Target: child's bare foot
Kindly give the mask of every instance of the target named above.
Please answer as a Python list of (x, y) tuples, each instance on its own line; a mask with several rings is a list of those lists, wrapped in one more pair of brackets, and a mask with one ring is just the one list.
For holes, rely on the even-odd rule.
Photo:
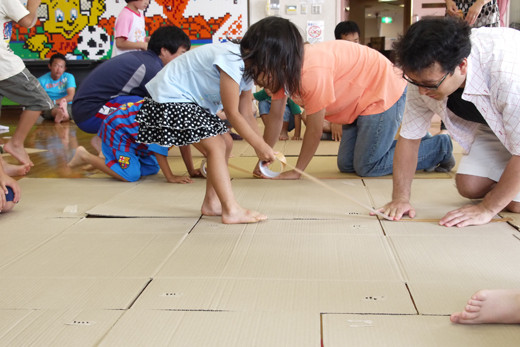
[(9, 176), (23, 176), (27, 174), (30, 170), (31, 166), (28, 164), (15, 165), (4, 162), (2, 162), (2, 165), (6, 174)]
[(68, 162), (67, 166), (72, 167), (70, 168), (75, 167), (83, 165), (89, 163), (86, 161), (86, 157), (91, 154), (82, 146), (78, 146), (72, 159)]
[(28, 154), (23, 146), (17, 146), (13, 145), (11, 141), (9, 141), (3, 147), (4, 151), (10, 154), (22, 164), (27, 164), (32, 167), (33, 166), (34, 166), (33, 162), (31, 161)]
[(240, 209), (231, 213), (222, 213), (222, 222), (225, 224), (237, 224), (252, 223), (256, 223), (267, 219), (267, 216), (260, 213), (256, 211), (244, 209), (245, 208), (240, 208)]
[(55, 124), (56, 123), (60, 123), (64, 121), (68, 121), (69, 120), (68, 113), (67, 115), (63, 112), (61, 108), (57, 110), (56, 115), (54, 119)]
[(221, 216), (222, 214), (222, 207), (219, 200), (211, 200), (206, 197), (203, 202), (203, 204), (201, 208), (201, 211), (202, 215), (211, 216)]
[(279, 136), (279, 140), (280, 140), (284, 141), (289, 139), (289, 136), (287, 131), (284, 131), (282, 130)]
[(471, 297), (465, 308), (462, 312), (453, 313), (450, 318), (453, 323), (468, 324), (500, 323), (507, 324), (520, 323), (520, 290), (504, 290), (480, 290)]

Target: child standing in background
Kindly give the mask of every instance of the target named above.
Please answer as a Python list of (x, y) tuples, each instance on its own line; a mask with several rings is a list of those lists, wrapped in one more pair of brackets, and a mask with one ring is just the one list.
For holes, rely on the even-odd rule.
[(124, 8), (116, 19), (114, 33), (114, 42), (112, 54), (112, 57), (130, 51), (141, 50), (146, 51), (147, 49), (149, 36), (148, 38), (146, 35), (144, 16), (143, 12), (149, 4), (149, 0), (125, 0), (128, 5)]
[(283, 88), (290, 94), (298, 92), (303, 55), (303, 40), (296, 26), (288, 20), (276, 17), (266, 17), (250, 27), (239, 45), (235, 43), (209, 44), (188, 52), (169, 63), (146, 85), (152, 99), (146, 99), (136, 119), (140, 123), (137, 141), (147, 144), (158, 144), (162, 146), (181, 146), (195, 143), (203, 149), (207, 156), (207, 170), (206, 193), (201, 209), (202, 215), (221, 216), (223, 223), (232, 224), (257, 222), (268, 218), (261, 213), (243, 208), (238, 204), (232, 191), (227, 162), (233, 141), (226, 141), (223, 135), (229, 130), (226, 124), (216, 114), (222, 107), (232, 127), (254, 148), (259, 159), (266, 162), (274, 162), (276, 153), (262, 138), (252, 111), (252, 98), (253, 79), (258, 85), (277, 91)]

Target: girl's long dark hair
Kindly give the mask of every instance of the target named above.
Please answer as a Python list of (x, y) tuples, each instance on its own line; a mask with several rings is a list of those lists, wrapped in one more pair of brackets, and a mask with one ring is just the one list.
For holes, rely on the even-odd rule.
[(296, 26), (288, 20), (278, 17), (267, 17), (250, 26), (240, 43), (241, 54), (245, 64), (244, 74), (246, 78), (251, 78), (257, 82), (259, 75), (263, 74), (267, 82), (264, 86), (273, 92), (277, 92), (279, 89), (284, 88), (288, 95), (296, 94), (300, 94), (301, 89), (300, 85), (304, 51), (304, 43), (301, 34)]

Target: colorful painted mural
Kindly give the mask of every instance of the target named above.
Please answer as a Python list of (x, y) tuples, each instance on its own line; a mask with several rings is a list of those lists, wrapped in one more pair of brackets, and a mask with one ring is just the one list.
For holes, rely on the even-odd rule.
[[(27, 29), (14, 25), (11, 38), (11, 47), (15, 53), (24, 59), (47, 59), (53, 54), (58, 52), (66, 55), (68, 59), (81, 60), (96, 60), (110, 58), (115, 20), (126, 4), (125, 0), (42, 0), (38, 12), (38, 21), (33, 28)], [(150, 4), (144, 13), (146, 28), (149, 34), (162, 25), (175, 25), (183, 29), (190, 38), (193, 45), (215, 42), (221, 42), (231, 38), (240, 38), (244, 33), (247, 26), (247, 0), (151, 0)]]

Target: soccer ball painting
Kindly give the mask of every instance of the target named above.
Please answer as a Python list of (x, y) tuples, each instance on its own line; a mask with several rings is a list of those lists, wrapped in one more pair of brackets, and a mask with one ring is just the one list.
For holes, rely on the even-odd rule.
[(80, 32), (78, 40), (77, 50), (81, 52), (85, 59), (96, 60), (100, 59), (106, 56), (109, 52), (111, 47), (110, 42), (110, 38), (108, 34), (102, 28), (95, 26), (87, 26)]

